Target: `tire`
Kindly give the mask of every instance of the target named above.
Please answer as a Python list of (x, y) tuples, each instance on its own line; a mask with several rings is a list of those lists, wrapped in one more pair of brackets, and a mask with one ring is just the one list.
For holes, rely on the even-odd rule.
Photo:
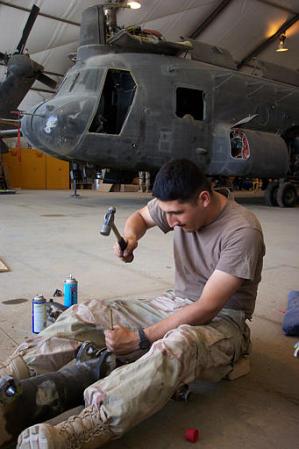
[(277, 191), (277, 202), (280, 208), (281, 207), (293, 207), (296, 205), (297, 201), (297, 193), (296, 188), (293, 184), (289, 182), (285, 182), (285, 183), (280, 184)]
[(265, 190), (264, 196), (265, 202), (268, 206), (275, 207), (273, 206), (278, 206), (277, 197), (278, 189), (279, 185), (277, 181), (273, 181), (275, 182), (270, 182), (267, 186)]

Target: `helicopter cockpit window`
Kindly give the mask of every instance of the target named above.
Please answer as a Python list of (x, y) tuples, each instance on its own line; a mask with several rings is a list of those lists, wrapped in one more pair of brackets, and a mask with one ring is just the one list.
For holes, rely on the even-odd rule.
[(63, 79), (63, 80), (59, 87), (59, 89), (57, 95), (63, 95), (69, 92), (70, 92), (71, 88), (72, 85), (74, 84), (76, 76), (78, 76), (78, 74), (71, 74), (67, 76)]
[(107, 74), (98, 108), (89, 131), (95, 133), (118, 134), (120, 133), (127, 116), (135, 94), (136, 88), (136, 84), (129, 71), (109, 69)]
[(183, 118), (187, 116), (191, 116), (194, 120), (204, 120), (205, 107), (204, 100), (204, 92), (200, 90), (179, 87), (176, 91), (176, 115), (181, 118)]
[(65, 95), (69, 93), (88, 94), (94, 94), (99, 87), (100, 83), (100, 77), (101, 71), (97, 69), (90, 69), (86, 70), (82, 70), (78, 72), (69, 74), (63, 81), (58, 91), (58, 95)]

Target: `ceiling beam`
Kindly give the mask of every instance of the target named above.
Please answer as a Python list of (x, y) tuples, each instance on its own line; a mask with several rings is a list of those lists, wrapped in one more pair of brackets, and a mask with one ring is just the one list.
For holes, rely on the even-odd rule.
[(212, 12), (192, 33), (189, 37), (191, 39), (196, 39), (216, 18), (231, 2), (231, 0), (222, 0), (221, 2)]
[(277, 31), (277, 32), (263, 42), (250, 52), (237, 66), (238, 70), (239, 69), (250, 60), (254, 57), (261, 53), (272, 44), (272, 42), (276, 40), (282, 34), (295, 23), (299, 20), (299, 14), (297, 14), (283, 24)]
[[(54, 20), (68, 24), (81, 27), (80, 26), (80, 23), (72, 21), (55, 16), (48, 14), (40, 12), (39, 12), (38, 16), (46, 17), (46, 18)], [(16, 9), (28, 12), (30, 13), (31, 11), (31, 9), (22, 6), (11, 4), (8, 2), (0, 0), (0, 5), (2, 5)]]

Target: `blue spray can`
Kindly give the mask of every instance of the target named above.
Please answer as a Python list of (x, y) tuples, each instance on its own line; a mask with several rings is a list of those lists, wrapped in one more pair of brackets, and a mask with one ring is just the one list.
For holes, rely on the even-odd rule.
[(69, 307), (75, 304), (77, 304), (78, 300), (78, 283), (76, 279), (72, 277), (71, 273), (70, 275), (64, 282), (64, 306)]
[(46, 303), (46, 299), (41, 295), (36, 295), (32, 300), (32, 332), (36, 334), (40, 333), (41, 331), (47, 327)]

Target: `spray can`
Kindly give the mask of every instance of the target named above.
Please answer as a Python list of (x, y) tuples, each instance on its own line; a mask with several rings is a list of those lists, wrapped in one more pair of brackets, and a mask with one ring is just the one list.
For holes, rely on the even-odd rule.
[(75, 304), (77, 304), (78, 300), (78, 283), (76, 279), (72, 277), (71, 273), (70, 275), (64, 282), (64, 306), (69, 307)]
[(44, 295), (36, 295), (32, 300), (32, 332), (36, 334), (40, 333), (41, 331), (47, 327), (46, 305), (46, 299), (42, 296)]

